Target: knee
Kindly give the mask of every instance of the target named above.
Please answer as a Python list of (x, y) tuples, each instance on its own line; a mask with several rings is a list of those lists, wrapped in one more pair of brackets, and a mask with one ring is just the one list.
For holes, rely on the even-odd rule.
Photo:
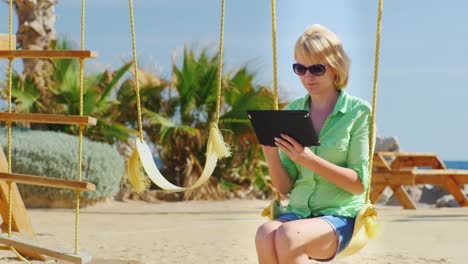
[[(268, 240), (269, 236), (271, 236), (273, 232), (274, 231), (269, 230), (269, 228), (264, 224), (258, 228), (255, 236), (255, 240), (257, 244), (262, 242), (263, 241)], [(274, 237), (274, 234), (273, 235)]]
[(275, 247), (278, 253), (279, 252), (286, 253), (292, 250), (293, 243), (294, 239), (294, 230), (288, 225), (286, 224), (281, 226), (276, 230), (275, 235)]
[(273, 244), (275, 240), (275, 232), (276, 228), (274, 228), (269, 222), (260, 226), (257, 230), (255, 238), (255, 243), (256, 241), (257, 246), (259, 246), (267, 244)]

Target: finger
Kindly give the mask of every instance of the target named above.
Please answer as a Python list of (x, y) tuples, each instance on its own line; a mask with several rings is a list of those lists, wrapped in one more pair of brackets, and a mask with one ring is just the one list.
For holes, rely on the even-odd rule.
[(294, 150), (294, 146), (289, 142), (281, 138), (275, 138), (275, 141), (279, 143), (290, 151), (292, 152)]
[(275, 143), (278, 147), (280, 149), (287, 155), (290, 156), (292, 155), (292, 151), (286, 146), (282, 143), (280, 142), (275, 142)]
[(303, 147), (302, 145), (293, 138), (285, 134), (281, 134), (281, 137), (288, 141), (293, 147), (294, 145), (294, 148), (298, 149), (302, 149)]

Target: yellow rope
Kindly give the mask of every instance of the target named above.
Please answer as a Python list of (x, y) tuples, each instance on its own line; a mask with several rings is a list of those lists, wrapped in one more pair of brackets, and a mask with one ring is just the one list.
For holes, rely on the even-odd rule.
[(367, 188), (366, 195), (366, 203), (370, 203), (370, 193), (372, 176), (372, 172), (374, 149), (373, 150), (374, 144), (374, 134), (375, 128), (377, 91), (379, 63), (380, 49), (381, 28), (382, 16), (383, 0), (379, 0), (377, 26), (375, 55), (374, 68), (373, 95), (372, 100), (372, 110), (370, 131), (369, 140), (369, 167), (370, 177)]
[(12, 50), (13, 46), (13, 38), (12, 33), (13, 35), (12, 28), (12, 10), (13, 5), (12, 0), (10, 0), (9, 3), (9, 26), (8, 24), (9, 30), (9, 50)]
[(129, 4), (130, 20), (131, 25), (132, 45), (133, 62), (134, 72), (134, 83), (136, 91), (137, 106), (138, 122), (139, 136), (142, 141), (143, 139), (142, 118), (141, 108), (140, 89), (139, 85), (138, 66), (137, 60), (136, 45), (135, 28), (134, 24), (134, 20), (133, 1), (129, 0)]
[[(272, 41), (273, 63), (273, 82), (274, 102), (273, 104), (274, 110), (279, 110), (279, 98), (277, 76), (277, 59), (276, 52), (277, 54), (276, 35), (276, 0), (271, 0), (271, 12), (272, 34)], [(274, 193), (275, 199), (263, 210), (261, 215), (270, 219), (273, 220), (282, 212), (281, 197), (280, 193), (274, 188), (273, 184), (269, 184), (264, 175), (260, 174), (263, 181), (272, 191)]]
[[(75, 191), (76, 195), (75, 199), (76, 201), (75, 216), (75, 254), (78, 254), (79, 248), (79, 223), (80, 203), (80, 199), (81, 191), (77, 189)], [(80, 71), (79, 69), (79, 93), (80, 107), (79, 112), (80, 116), (83, 116), (83, 104), (84, 68), (84, 59), (80, 57), (79, 62)], [(79, 154), (78, 161), (78, 181), (82, 181), (82, 172), (83, 138), (83, 127), (81, 124), (79, 127), (79, 143), (78, 150)], [(84, 50), (85, 46), (85, 0), (81, 0), (81, 34), (80, 38), (81, 42), (81, 50)]]
[[(75, 200), (76, 200), (75, 215), (75, 254), (78, 254), (79, 234), (79, 223), (80, 203), (80, 197), (81, 191), (77, 189), (78, 190), (75, 190), (76, 195)], [(81, 181), (82, 171), (82, 152), (83, 132), (83, 128), (81, 125), (79, 128), (79, 147), (78, 168), (78, 181)]]
[(277, 80), (277, 70), (276, 39), (276, 2), (277, 1), (273, 0), (271, 2), (272, 22), (272, 40), (273, 60), (273, 72), (274, 100), (274, 110), (278, 110), (279, 108), (279, 100)]
[[(272, 0), (271, 3), (271, 7), (272, 29), (272, 41), (273, 63), (273, 82), (274, 102), (274, 110), (279, 110), (279, 97), (277, 75), (277, 55), (276, 34), (276, 0)], [(280, 193), (274, 189), (272, 187), (272, 190), (274, 193), (277, 201), (279, 202), (281, 199)], [(270, 186), (273, 187), (273, 185)]]
[(352, 255), (356, 253), (366, 245), (369, 239), (373, 239), (380, 233), (381, 225), (377, 220), (378, 214), (376, 209), (370, 202), (370, 192), (372, 176), (373, 151), (374, 143), (375, 118), (376, 112), (376, 106), (378, 75), (381, 26), (382, 14), (383, 0), (379, 0), (377, 24), (376, 44), (374, 68), (373, 95), (372, 102), (372, 109), (369, 136), (369, 165), (368, 169), (370, 174), (370, 178), (367, 187), (365, 204), (358, 213), (354, 227), (353, 235), (350, 242), (338, 256), (339, 257), (344, 257)]
[(223, 55), (224, 37), (224, 28), (225, 6), (225, 0), (222, 0), (221, 7), (221, 16), (220, 37), (219, 52), (219, 56), (218, 77), (217, 94), (216, 115), (216, 120), (215, 118), (216, 125), (219, 121), (220, 111), (221, 98), (222, 76)]
[[(128, 166), (128, 180), (132, 186), (133, 191), (137, 192), (141, 192), (148, 188), (150, 179), (157, 185), (163, 189), (173, 191), (182, 191), (198, 187), (206, 181), (211, 175), (218, 159), (230, 156), (230, 147), (225, 143), (217, 124), (220, 118), (222, 78), (222, 59), (223, 51), (224, 13), (225, 1), (222, 0), (220, 40), (219, 61), (217, 91), (216, 117), (214, 121), (210, 123), (210, 130), (207, 145), (207, 151), (211, 158), (207, 159), (202, 174), (199, 179), (201, 183), (188, 188), (182, 188), (169, 183), (160, 173), (158, 169), (153, 167), (154, 163), (148, 163), (142, 162), (142, 158), (139, 153), (135, 153), (143, 148), (138, 149), (138, 146), (143, 146), (147, 145), (143, 141), (142, 114), (138, 70), (134, 17), (133, 5), (133, 1), (129, 0), (130, 21), (132, 38), (132, 48), (134, 72), (134, 83), (136, 91), (137, 110), (139, 134), (141, 142), (137, 142), (137, 147), (132, 155), (133, 158), (129, 159)], [(141, 164), (146, 172), (151, 171), (151, 175), (143, 176), (140, 169)], [(216, 155), (216, 159), (212, 158)]]
[[(13, 58), (9, 58), (8, 65), (8, 99), (7, 97), (8, 103), (8, 113), (11, 113), (11, 106), (12, 84), (12, 68)], [(11, 182), (8, 182), (8, 193), (9, 201), (8, 224), (8, 234), (11, 238), (12, 218), (12, 193)], [(8, 128), (8, 148), (7, 152), (8, 160), (8, 173), (11, 173), (11, 134), (12, 133), (11, 128), (11, 122), (7, 122)], [(11, 0), (9, 2), (9, 42), (8, 46), (11, 51), (13, 46), (12, 40), (13, 42), (12, 31), (12, 8), (13, 4)]]
[[(12, 182), (8, 180), (8, 237), (11, 238), (12, 230), (12, 202), (13, 204), (12, 195)], [(14, 58), (10, 57), (8, 60), (8, 113), (11, 113), (12, 109), (11, 105), (12, 85), (12, 66)], [(11, 122), (9, 121), (7, 122), (8, 130), (8, 144), (7, 149), (8, 155), (7, 153), (8, 161), (8, 173), (12, 173), (11, 164), (11, 153), (12, 139)], [(9, 3), (9, 38), (8, 44), (9, 50), (13, 50), (13, 39), (12, 16), (13, 2), (14, 1), (10, 0)], [(25, 258), (13, 247), (8, 248), (22, 261), (29, 264), (30, 262)]]
[(76, 205), (75, 212), (76, 210), (75, 217), (75, 254), (78, 254), (79, 248), (78, 250), (78, 246), (79, 240), (78, 241), (79, 235), (79, 218), (80, 200), (80, 193), (82, 193), (78, 190), (76, 190)]
[(19, 259), (25, 263), (30, 264), (30, 262), (23, 256), (13, 247), (10, 247), (10, 249)]
[[(140, 138), (142, 141), (143, 139), (142, 119), (141, 106), (140, 88), (139, 85), (138, 66), (136, 48), (136, 42), (135, 31), (134, 16), (133, 1), (129, 0), (129, 6), (130, 18), (132, 41), (132, 50), (134, 70), (134, 83), (136, 90), (137, 109), (138, 121), (138, 127)], [(219, 65), (217, 74), (218, 76), (217, 94), (216, 115), (216, 123), (220, 122), (219, 121), (221, 100), (222, 82), (222, 60), (223, 56), (224, 36), (224, 27), (225, 5), (225, 0), (222, 0), (221, 17), (220, 39), (219, 52)]]
[(81, 50), (84, 50), (85, 44), (84, 39), (85, 41), (85, 0), (82, 0), (81, 3), (81, 27), (80, 44)]
[[(9, 204), (8, 211), (8, 237), (11, 238), (12, 230), (12, 182), (10, 181), (8, 181), (8, 201), (9, 201), (8, 206)], [(10, 170), (9, 171), (10, 173)]]
[[(12, 221), (12, 182), (8, 180), (8, 195), (9, 199), (8, 204), (8, 236), (11, 237)], [(11, 113), (11, 105), (12, 85), (12, 68), (13, 58), (9, 58), (8, 69), (8, 113)], [(8, 131), (8, 144), (7, 148), (8, 166), (8, 173), (12, 173), (11, 164), (12, 166), (11, 160), (12, 138), (12, 132), (11, 121), (7, 121)], [(10, 41), (9, 47), (11, 50), (11, 43)]]
[[(9, 58), (8, 68), (8, 113), (11, 113), (12, 109), (11, 108), (12, 82), (12, 68), (13, 58)], [(8, 131), (8, 136), (7, 134), (8, 140), (7, 152), (8, 164), (8, 173), (12, 172), (11, 166), (12, 167), (11, 157), (12, 141), (12, 132), (11, 121), (7, 121)], [(11, 238), (12, 220), (12, 182), (8, 180), (8, 195), (9, 199), (8, 222), (8, 234)]]

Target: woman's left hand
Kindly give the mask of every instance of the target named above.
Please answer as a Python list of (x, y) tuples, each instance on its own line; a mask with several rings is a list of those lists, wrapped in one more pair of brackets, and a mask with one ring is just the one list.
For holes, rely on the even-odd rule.
[(281, 138), (275, 138), (276, 145), (293, 161), (298, 164), (304, 166), (313, 158), (314, 154), (310, 149), (303, 146), (293, 138), (285, 134), (281, 134)]

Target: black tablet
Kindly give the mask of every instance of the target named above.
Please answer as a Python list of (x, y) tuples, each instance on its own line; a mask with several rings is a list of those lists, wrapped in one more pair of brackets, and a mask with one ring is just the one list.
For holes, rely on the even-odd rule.
[(254, 127), (257, 138), (262, 145), (272, 146), (276, 146), (275, 143), (274, 137), (280, 137), (281, 132), (282, 133), (290, 136), (306, 147), (313, 146), (319, 146), (320, 143), (312, 124), (308, 111), (304, 110), (248, 110), (247, 113), (253, 127)]

